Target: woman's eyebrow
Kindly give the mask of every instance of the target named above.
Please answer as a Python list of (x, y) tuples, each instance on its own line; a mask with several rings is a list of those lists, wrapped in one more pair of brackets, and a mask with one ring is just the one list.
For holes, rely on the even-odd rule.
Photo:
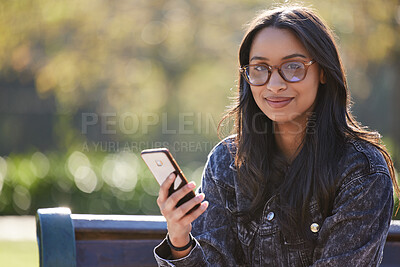
[(293, 54), (283, 57), (282, 60), (290, 59), (291, 58), (298, 57), (307, 58), (305, 55), (296, 53), (294, 54)]
[[(295, 54), (288, 55), (282, 58), (281, 60), (284, 60), (296, 57), (308, 58), (305, 55), (297, 53), (293, 53)], [(260, 60), (269, 61), (269, 59), (265, 57), (259, 56), (253, 56), (250, 60), (250, 62), (254, 60)]]
[(270, 59), (260, 56), (253, 56), (250, 60), (250, 62), (254, 60), (263, 60), (267, 61)]

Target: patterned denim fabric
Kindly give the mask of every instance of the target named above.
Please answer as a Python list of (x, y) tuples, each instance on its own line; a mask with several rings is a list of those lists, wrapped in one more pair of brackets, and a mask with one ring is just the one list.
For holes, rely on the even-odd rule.
[(393, 207), (393, 188), (386, 163), (380, 152), (370, 144), (362, 141), (350, 141), (346, 147), (346, 152), (338, 166), (341, 174), (337, 183), (337, 191), (331, 216), (323, 218), (315, 200), (311, 201), (310, 208), (314, 223), (313, 228), (316, 241), (312, 243), (299, 238), (283, 235), (275, 213), (277, 196), (272, 196), (265, 205), (261, 219), (245, 225), (236, 220), (232, 212), (244, 209), (250, 202), (238, 183), (233, 156), (229, 151), (235, 151), (232, 137), (228, 137), (217, 145), (210, 153), (203, 173), (202, 184), (199, 190), (204, 192), (209, 205), (207, 211), (194, 221), (192, 233), (196, 240), (196, 245), (186, 257), (172, 261), (170, 250), (165, 240), (153, 250), (159, 266), (342, 266), (379, 266), (382, 259), (384, 246), (390, 223)]

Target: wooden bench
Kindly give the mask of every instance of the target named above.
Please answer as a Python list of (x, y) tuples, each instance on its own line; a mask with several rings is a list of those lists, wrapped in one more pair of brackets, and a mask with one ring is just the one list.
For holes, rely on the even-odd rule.
[[(153, 249), (166, 235), (166, 220), (161, 216), (131, 215), (104, 215), (72, 214), (68, 208), (50, 208), (48, 209), (39, 209), (36, 216), (37, 234), (40, 258), (40, 266), (44, 267), (99, 266), (157, 266), (153, 256)], [(392, 221), (384, 250), (384, 258), (381, 267), (400, 266), (400, 221)]]

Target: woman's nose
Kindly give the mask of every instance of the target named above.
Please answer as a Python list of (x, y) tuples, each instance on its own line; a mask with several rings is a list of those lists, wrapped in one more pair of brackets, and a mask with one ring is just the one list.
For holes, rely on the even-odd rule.
[(279, 93), (278, 92), (286, 89), (287, 85), (285, 81), (281, 76), (278, 71), (276, 69), (272, 71), (270, 78), (267, 84), (267, 89), (275, 93)]

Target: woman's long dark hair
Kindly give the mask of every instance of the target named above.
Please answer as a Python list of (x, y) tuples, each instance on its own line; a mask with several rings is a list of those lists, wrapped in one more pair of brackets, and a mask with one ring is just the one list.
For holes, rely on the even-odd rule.
[(311, 238), (306, 230), (310, 225), (311, 216), (309, 212), (309, 206), (312, 196), (316, 197), (323, 216), (329, 216), (336, 191), (335, 180), (338, 164), (344, 150), (344, 145), (348, 139), (358, 139), (365, 140), (377, 147), (384, 156), (397, 194), (398, 190), (393, 164), (387, 151), (383, 145), (379, 133), (370, 131), (360, 125), (352, 116), (350, 110), (350, 99), (345, 74), (332, 31), (310, 8), (293, 6), (282, 7), (267, 11), (256, 17), (250, 25), (242, 41), (239, 51), (239, 60), (240, 66), (249, 64), (249, 55), (252, 42), (259, 31), (267, 27), (290, 30), (296, 36), (323, 71), (326, 83), (319, 85), (314, 111), (309, 117), (301, 147), (297, 155), (289, 165), (280, 154), (275, 141), (272, 121), (264, 115), (257, 105), (252, 95), (249, 85), (243, 77), (239, 74), (238, 95), (232, 107), (220, 122), (219, 129), (225, 119), (233, 117), (235, 121), (236, 144), (235, 163), (240, 183), (249, 193), (253, 200), (247, 210), (237, 212), (238, 217), (252, 218), (265, 205), (266, 197), (270, 194), (269, 190), (276, 184), (280, 203), (279, 218), (286, 223), (281, 224), (284, 231)]

